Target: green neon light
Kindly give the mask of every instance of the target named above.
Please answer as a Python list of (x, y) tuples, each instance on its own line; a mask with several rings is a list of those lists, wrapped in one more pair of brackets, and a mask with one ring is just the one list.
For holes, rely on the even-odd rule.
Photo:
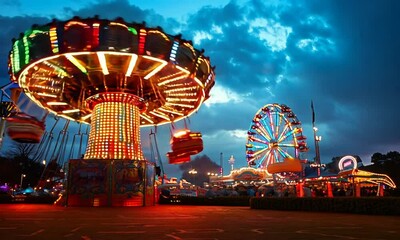
[(133, 35), (137, 35), (137, 30), (135, 28), (129, 27), (128, 26), (128, 30), (131, 32), (132, 32)]
[(19, 40), (15, 41), (15, 42), (13, 46), (13, 53), (14, 59), (13, 57), (14, 62), (13, 67), (13, 71), (14, 73), (18, 72), (21, 68), (20, 67), (20, 59), (18, 46), (19, 42)]
[(23, 40), (24, 49), (25, 51), (24, 50), (25, 55), (24, 56), (24, 61), (25, 59), (24, 63), (27, 64), (29, 63), (29, 43), (27, 37), (27, 35), (24, 35)]

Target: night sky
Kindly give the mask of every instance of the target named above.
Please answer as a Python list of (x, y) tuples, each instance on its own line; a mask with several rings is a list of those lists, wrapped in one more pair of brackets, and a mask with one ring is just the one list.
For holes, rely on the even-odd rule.
[[(315, 155), (312, 126), (311, 100), (314, 104), (315, 123), (322, 138), (320, 144), (321, 160), (325, 163), (330, 162), (333, 157), (351, 154), (360, 156), (365, 165), (369, 164), (371, 155), (376, 152), (400, 151), (400, 133), (397, 122), (400, 118), (399, 107), (400, 77), (400, 14), (400, 0), (348, 0), (244, 1), (210, 0), (187, 1), (183, 0), (165, 1), (160, 0), (146, 1), (90, 1), (0, 0), (0, 81), (2, 86), (9, 82), (7, 65), (8, 54), (11, 49), (11, 40), (35, 24), (46, 24), (54, 18), (66, 20), (74, 16), (85, 18), (98, 15), (102, 18), (114, 19), (121, 16), (128, 22), (145, 22), (150, 27), (161, 26), (165, 32), (173, 35), (181, 32), (184, 39), (192, 40), (196, 49), (205, 49), (205, 55), (210, 57), (212, 65), (216, 66), (216, 83), (211, 93), (211, 97), (188, 121), (189, 128), (203, 133), (204, 151), (198, 155), (205, 154), (219, 164), (221, 152), (224, 160), (225, 175), (229, 168), (228, 159), (232, 154), (236, 160), (235, 168), (245, 166), (245, 146), (247, 139), (247, 131), (254, 116), (259, 109), (268, 103), (279, 103), (289, 105), (300, 120), (310, 149), (304, 157), (312, 160)], [(158, 138), (159, 150), (162, 156), (169, 151), (170, 125), (158, 126)], [(144, 152), (149, 152), (148, 134), (151, 128), (141, 128), (142, 144)], [(168, 165), (165, 157), (163, 161), (167, 174), (181, 176), (176, 166)], [(185, 126), (180, 122), (177, 127)]]

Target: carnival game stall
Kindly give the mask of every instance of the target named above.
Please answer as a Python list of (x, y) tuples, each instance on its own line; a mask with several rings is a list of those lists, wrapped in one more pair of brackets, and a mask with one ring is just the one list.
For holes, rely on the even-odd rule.
[(318, 166), (314, 164), (309, 164), (305, 169), (305, 177), (302, 184), (304, 188), (308, 188), (311, 192), (311, 196), (333, 197), (352, 196), (358, 197), (373, 196), (384, 196), (384, 190), (387, 188), (396, 188), (396, 184), (394, 182), (388, 175), (366, 171), (359, 169), (362, 165), (361, 159), (358, 159), (357, 156), (349, 155), (341, 157), (327, 165), (323, 164)]
[(392, 179), (388, 175), (384, 174), (375, 173), (358, 169), (350, 169), (339, 172), (339, 176), (347, 179), (354, 187), (355, 191), (354, 195), (357, 197), (364, 196), (384, 196), (384, 190), (387, 188), (396, 188), (396, 185)]

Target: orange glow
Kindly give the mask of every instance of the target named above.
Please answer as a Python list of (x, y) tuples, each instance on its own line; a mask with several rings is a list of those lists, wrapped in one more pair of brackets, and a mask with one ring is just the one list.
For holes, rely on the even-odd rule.
[(189, 132), (186, 130), (181, 130), (177, 132), (172, 136), (178, 138), (183, 136), (187, 134)]
[(285, 158), (283, 162), (277, 162), (268, 164), (267, 169), (268, 172), (272, 174), (274, 173), (287, 172), (301, 172), (302, 170), (302, 165), (299, 159), (289, 158)]

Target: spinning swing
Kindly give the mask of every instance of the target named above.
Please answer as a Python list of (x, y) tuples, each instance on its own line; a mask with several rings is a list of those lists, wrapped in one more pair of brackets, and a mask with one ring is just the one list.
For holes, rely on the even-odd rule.
[[(170, 164), (179, 164), (191, 161), (189, 156), (197, 154), (203, 150), (203, 146), (202, 135), (200, 132), (193, 132), (188, 128), (186, 123), (186, 119), (184, 120), (185, 128), (176, 132), (172, 134), (172, 129), (171, 132), (171, 136), (170, 143), (172, 151), (167, 153), (167, 155)], [(171, 124), (173, 130), (175, 125)]]

